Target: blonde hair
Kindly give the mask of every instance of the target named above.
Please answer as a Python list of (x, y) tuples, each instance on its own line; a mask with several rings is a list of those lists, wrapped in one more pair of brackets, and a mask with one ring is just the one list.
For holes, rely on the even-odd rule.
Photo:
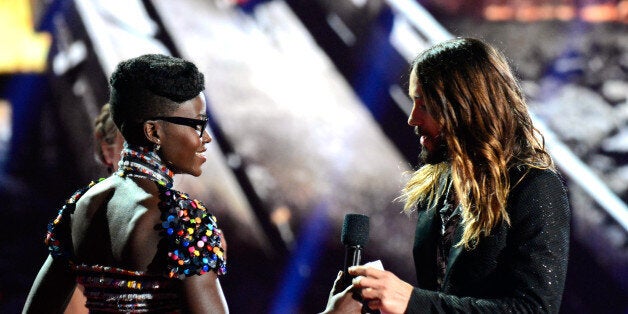
[(95, 119), (94, 124), (94, 136), (96, 140), (95, 151), (96, 149), (96, 157), (101, 163), (106, 164), (106, 161), (101, 145), (98, 144), (104, 141), (104, 142), (110, 145), (114, 144), (119, 133), (119, 131), (114, 122), (111, 115), (110, 108), (110, 104), (106, 103), (101, 109), (99, 116)]
[(500, 221), (511, 222), (505, 207), (511, 186), (509, 171), (512, 167), (521, 166), (544, 169), (553, 169), (553, 163), (544, 146), (544, 139), (532, 123), (521, 90), (508, 65), (504, 56), (492, 47), (476, 39), (458, 38), (437, 45), (423, 52), (414, 60), (411, 72), (410, 94), (422, 95), (429, 114), (439, 123), (448, 151), (449, 160), (440, 164), (423, 166), (414, 173), (402, 192), (401, 198), (405, 201), (404, 211), (410, 211), (419, 204), (429, 204), (428, 209), (444, 196), (442, 181), (451, 180), (458, 202), (462, 208), (461, 218), (464, 229), (461, 241), (457, 244), (469, 249), (474, 248), (482, 236), (487, 236)]

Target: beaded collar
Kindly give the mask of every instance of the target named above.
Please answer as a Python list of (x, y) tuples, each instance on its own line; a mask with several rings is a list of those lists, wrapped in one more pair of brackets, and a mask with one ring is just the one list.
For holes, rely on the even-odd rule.
[(156, 182), (160, 185), (172, 189), (174, 172), (169, 169), (163, 164), (161, 159), (156, 152), (147, 148), (129, 144), (125, 141), (124, 147), (121, 153), (121, 159), (118, 164), (119, 170), (115, 173), (122, 177), (132, 177), (149, 179)]

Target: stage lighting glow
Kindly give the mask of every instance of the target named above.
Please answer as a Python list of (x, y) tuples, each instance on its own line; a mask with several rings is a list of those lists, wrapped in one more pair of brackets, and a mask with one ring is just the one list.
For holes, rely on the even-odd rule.
[(46, 59), (51, 42), (51, 36), (47, 33), (36, 33), (34, 30), (30, 1), (26, 0), (19, 1), (4, 1), (0, 2), (0, 48), (0, 74), (7, 73), (21, 73), (32, 72), (39, 73), (45, 71)]

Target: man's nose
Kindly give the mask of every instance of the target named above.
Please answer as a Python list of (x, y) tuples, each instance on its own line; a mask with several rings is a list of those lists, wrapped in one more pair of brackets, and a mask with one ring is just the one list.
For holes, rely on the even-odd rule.
[(416, 107), (413, 107), (413, 108), (408, 119), (408, 121), (407, 123), (411, 126), (418, 126), (421, 122), (421, 118)]

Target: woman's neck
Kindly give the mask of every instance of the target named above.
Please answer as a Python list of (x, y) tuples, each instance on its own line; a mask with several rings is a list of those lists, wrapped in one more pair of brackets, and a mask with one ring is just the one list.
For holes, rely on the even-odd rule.
[(173, 184), (173, 180), (174, 172), (169, 169), (162, 161), (156, 152), (145, 147), (129, 144), (125, 142), (121, 155), (122, 157), (118, 165), (119, 169), (116, 174), (123, 176), (148, 179), (166, 187), (171, 188)]

